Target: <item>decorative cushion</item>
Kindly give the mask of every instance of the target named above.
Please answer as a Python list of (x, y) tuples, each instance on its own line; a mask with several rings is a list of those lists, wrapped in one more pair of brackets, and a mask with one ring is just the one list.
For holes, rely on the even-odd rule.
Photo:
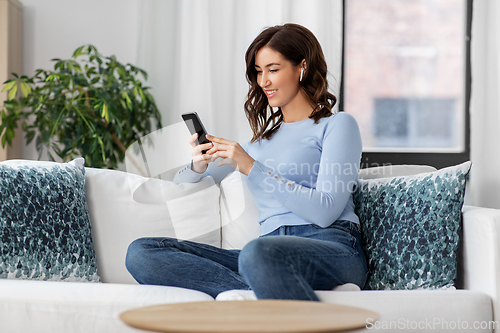
[(94, 243), (98, 265), (99, 274), (103, 282), (118, 283), (137, 283), (125, 268), (125, 258), (129, 244), (140, 237), (173, 237), (190, 240), (219, 247), (221, 242), (219, 203), (220, 190), (211, 177), (206, 177), (196, 183), (175, 184), (174, 182), (153, 178), (148, 178), (117, 170), (86, 168), (86, 191), (91, 223), (94, 234)]
[(391, 177), (406, 176), (429, 172), (437, 171), (437, 169), (431, 166), (423, 165), (384, 165), (386, 166), (373, 167), (361, 169), (359, 172), (359, 179), (367, 179), (384, 178)]
[(9, 161), (0, 163), (0, 200), (2, 204), (0, 211), (0, 278), (7, 278), (64, 281), (82, 281), (99, 282), (100, 278), (97, 273), (97, 266), (92, 239), (88, 210), (85, 198), (85, 170), (83, 157), (68, 163)]
[(221, 181), (220, 186), (221, 192), (220, 205), (222, 232), (222, 248), (227, 249), (242, 249), (246, 244), (260, 235), (260, 226), (258, 222), (258, 216), (259, 212), (252, 194), (248, 188), (247, 183), (247, 177), (239, 172), (235, 171), (228, 175)]
[(355, 209), (361, 221), (362, 243), (367, 257), (370, 274), (365, 288), (378, 290), (383, 289), (412, 289), (421, 288), (432, 289), (453, 287), (457, 271), (457, 254), (461, 214), (465, 189), (466, 178), (471, 166), (470, 161), (462, 164), (433, 172), (403, 177), (384, 178), (358, 181), (358, 187), (354, 195)]

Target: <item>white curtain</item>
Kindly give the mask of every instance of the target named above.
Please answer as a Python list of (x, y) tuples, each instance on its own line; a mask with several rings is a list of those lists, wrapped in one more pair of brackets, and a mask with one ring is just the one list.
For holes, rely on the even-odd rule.
[(152, 87), (152, 93), (162, 114), (164, 127), (180, 122), (182, 113), (196, 111), (211, 134), (243, 143), (251, 138), (251, 131), (246, 118), (243, 107), (248, 89), (248, 85), (245, 78), (245, 64), (244, 57), (246, 49), (263, 28), (289, 22), (297, 23), (305, 26), (315, 34), (322, 46), (328, 64), (330, 89), (338, 97), (341, 70), (342, 16), (342, 0), (146, 0), (140, 2), (138, 66), (145, 69), (149, 74), (147, 85)]
[(485, 207), (500, 208), (500, 84), (500, 20), (500, 0), (475, 0), (473, 4), (471, 51), (472, 81), (471, 102), (471, 159), (473, 163), (470, 180), (469, 204)]

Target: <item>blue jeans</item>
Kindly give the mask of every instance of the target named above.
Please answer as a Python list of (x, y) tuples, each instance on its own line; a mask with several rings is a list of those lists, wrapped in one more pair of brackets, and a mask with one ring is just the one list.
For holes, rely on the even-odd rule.
[(368, 270), (360, 239), (358, 227), (350, 221), (339, 220), (326, 229), (315, 225), (283, 226), (272, 232), (251, 241), (241, 250), (228, 250), (189, 241), (180, 241), (170, 238), (141, 238), (130, 244), (126, 258), (126, 267), (139, 284), (163, 285), (180, 287), (202, 291), (214, 297), (224, 291), (234, 289), (250, 289), (254, 291), (258, 299), (276, 299), (319, 300), (313, 290), (330, 290), (338, 285), (352, 282), (362, 288), (366, 280)]

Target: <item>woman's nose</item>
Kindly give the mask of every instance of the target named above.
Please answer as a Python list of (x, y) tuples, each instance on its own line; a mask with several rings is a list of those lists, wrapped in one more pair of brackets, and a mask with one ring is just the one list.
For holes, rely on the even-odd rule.
[(269, 85), (269, 81), (267, 77), (267, 75), (263, 74), (261, 74), (259, 85), (262, 87), (265, 87)]

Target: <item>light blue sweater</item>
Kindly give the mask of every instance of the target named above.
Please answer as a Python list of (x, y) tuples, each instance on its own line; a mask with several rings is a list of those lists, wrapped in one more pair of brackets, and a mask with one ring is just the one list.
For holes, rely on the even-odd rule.
[[(242, 145), (255, 162), (246, 180), (260, 213), (258, 220), (261, 226), (261, 234), (266, 234), (284, 225), (301, 225), (313, 223), (321, 227), (327, 227), (337, 220), (341, 219), (359, 223), (359, 219), (354, 212), (354, 206), (352, 193), (357, 183), (362, 147), (358, 125), (352, 116), (344, 112), (340, 112), (327, 118), (323, 118), (315, 125), (313, 118), (291, 123), (283, 123), (271, 139)], [(174, 179), (176, 183), (199, 181), (203, 177), (210, 174), (218, 181), (234, 169), (228, 166), (218, 167), (211, 162), (205, 173), (200, 174), (188, 169), (184, 169), (177, 173)]]

